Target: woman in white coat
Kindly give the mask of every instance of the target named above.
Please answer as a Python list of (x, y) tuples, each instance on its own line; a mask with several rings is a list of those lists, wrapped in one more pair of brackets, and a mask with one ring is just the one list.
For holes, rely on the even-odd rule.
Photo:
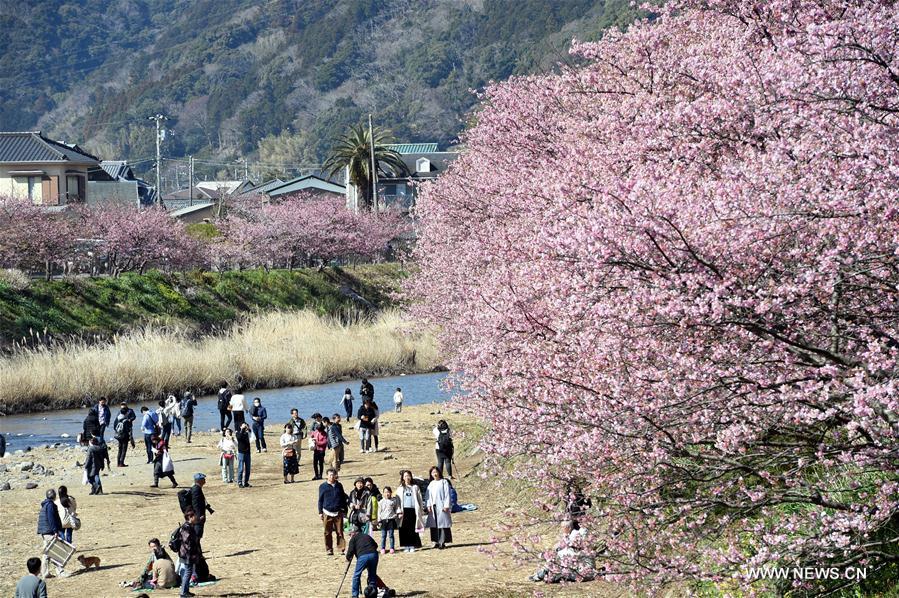
[(402, 514), (399, 532), (400, 546), (407, 552), (412, 552), (422, 547), (419, 531), (425, 529), (424, 520), (425, 508), (420, 489), (414, 481), (411, 471), (403, 469), (400, 473), (400, 479), (397, 489), (396, 496), (401, 500)]
[(430, 469), (429, 475), (431, 480), (427, 490), (427, 506), (428, 510), (427, 525), (430, 529), (431, 538), (435, 548), (444, 549), (447, 543), (452, 543), (451, 528), (452, 524), (451, 513), (451, 502), (449, 484), (443, 477), (438, 467), (434, 466)]

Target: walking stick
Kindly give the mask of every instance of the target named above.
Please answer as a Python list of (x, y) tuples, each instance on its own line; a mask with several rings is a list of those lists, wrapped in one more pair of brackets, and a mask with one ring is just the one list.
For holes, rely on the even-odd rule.
[(335, 593), (335, 598), (339, 598), (340, 592), (342, 588), (343, 583), (344, 583), (351, 565), (353, 561), (348, 561), (347, 567), (344, 574), (339, 586), (336, 595)]

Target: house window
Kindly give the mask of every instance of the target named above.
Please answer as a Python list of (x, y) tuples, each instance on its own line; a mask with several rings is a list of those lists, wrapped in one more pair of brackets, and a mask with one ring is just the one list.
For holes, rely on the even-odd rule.
[(23, 195), (31, 202), (35, 204), (42, 204), (43, 202), (41, 183), (41, 177), (37, 176), (15, 176), (14, 180), (19, 191)]
[(416, 162), (416, 172), (421, 173), (430, 172), (431, 168), (431, 162), (426, 158), (419, 158)]
[(386, 196), (395, 196), (397, 193), (397, 184), (387, 184), (384, 188), (383, 194)]
[(68, 202), (80, 202), (84, 201), (83, 177), (80, 176), (66, 175), (66, 194)]

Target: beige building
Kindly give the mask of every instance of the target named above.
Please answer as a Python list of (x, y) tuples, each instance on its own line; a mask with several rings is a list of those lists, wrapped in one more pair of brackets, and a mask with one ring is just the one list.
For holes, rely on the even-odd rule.
[(30, 199), (36, 205), (57, 206), (88, 201), (88, 170), (99, 166), (100, 160), (77, 146), (51, 140), (39, 132), (0, 132), (0, 195), (4, 195)]

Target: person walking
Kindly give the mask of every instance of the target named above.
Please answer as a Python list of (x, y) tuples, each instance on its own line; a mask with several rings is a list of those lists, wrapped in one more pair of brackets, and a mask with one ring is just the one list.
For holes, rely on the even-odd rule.
[(170, 411), (167, 407), (166, 401), (160, 400), (158, 403), (158, 407), (156, 410), (158, 425), (161, 430), (161, 438), (168, 444), (171, 435), (172, 427), (172, 420), (170, 415)]
[(14, 598), (47, 598), (46, 582), (39, 577), (41, 566), (41, 559), (36, 557), (32, 557), (26, 560), (26, 567), (28, 574), (22, 577), (16, 584)]
[(196, 531), (196, 527), (199, 522), (197, 513), (192, 508), (188, 508), (183, 515), (185, 520), (180, 529), (180, 536), (179, 559), (184, 568), (182, 573), (180, 598), (188, 598), (196, 595), (189, 591), (191, 577), (196, 574), (196, 567), (202, 556), (200, 539)]
[(58, 488), (57, 498), (54, 503), (57, 509), (61, 522), (62, 529), (59, 535), (60, 538), (73, 545), (73, 530), (80, 528), (80, 521), (77, 516), (77, 504), (74, 498), (68, 495), (67, 487), (63, 485)]
[(412, 552), (422, 547), (419, 531), (425, 527), (425, 507), (419, 486), (415, 482), (411, 470), (401, 470), (400, 475), (400, 481), (396, 491), (401, 502), (402, 515), (400, 519), (399, 534), (400, 546), (407, 552)]
[(323, 475), (324, 470), (325, 454), (329, 443), (326, 431), (323, 430), (322, 427), (317, 427), (312, 432), (310, 437), (313, 443), (313, 471), (314, 475), (313, 480), (321, 480)]
[(85, 470), (88, 480), (91, 484), (92, 489), (90, 495), (103, 495), (100, 473), (106, 466), (111, 466), (109, 459), (107, 447), (100, 437), (93, 437), (90, 442), (87, 453), (85, 465)]
[(251, 408), (252, 428), (255, 439), (257, 453), (267, 452), (266, 442), (264, 436), (264, 423), (267, 418), (267, 412), (266, 408), (262, 406), (260, 398), (256, 397), (253, 401), (253, 407)]
[(452, 465), (454, 449), (451, 432), (447, 421), (440, 419), (432, 431), (435, 441), (435, 450), (438, 468), (442, 479), (445, 467), (451, 479), (454, 479)]
[(357, 561), (352, 580), (351, 594), (353, 598), (359, 598), (361, 589), (361, 576), (363, 571), (367, 572), (367, 586), (377, 585), (377, 569), (379, 558), (377, 543), (357, 526), (352, 526), (351, 538), (346, 551), (346, 561), (351, 564), (354, 556)]
[[(38, 520), (37, 533), (43, 538), (43, 545), (41, 561), (41, 577), (46, 579), (49, 575), (49, 558), (47, 551), (52, 540), (57, 537), (62, 530), (62, 524), (54, 501), (57, 499), (56, 491), (52, 489), (48, 489), (45, 495), (45, 499), (41, 504), (41, 508)], [(65, 577), (69, 574), (64, 571), (61, 566), (54, 564), (58, 577)]]
[(87, 445), (90, 443), (91, 438), (100, 436), (100, 430), (99, 415), (96, 409), (90, 408), (83, 422), (83, 430), (81, 438), (82, 444)]
[[(297, 450), (296, 447), (297, 442), (293, 434), (293, 425), (288, 423), (284, 427), (284, 432), (279, 440), (282, 451), (284, 484), (290, 483), (294, 483), (294, 477), (298, 472)], [(290, 479), (288, 482), (288, 475)]]
[(389, 551), (392, 555), (395, 551), (395, 532), (403, 515), (403, 512), (399, 498), (393, 495), (392, 489), (388, 486), (384, 486), (382, 498), (378, 502), (378, 511), (377, 518), (378, 524), (381, 530), (381, 555), (387, 550), (386, 541), (389, 536)]
[(324, 538), (327, 555), (333, 555), (334, 540), (332, 536), (336, 534), (336, 540), (337, 548), (342, 551), (346, 548), (343, 532), (343, 519), (347, 511), (347, 496), (339, 479), (338, 473), (335, 469), (331, 468), (326, 471), (326, 481), (319, 486), (318, 511), (324, 527)]
[(226, 428), (223, 435), (218, 444), (218, 448), (221, 450), (220, 461), (222, 477), (222, 481), (226, 483), (234, 483), (234, 463), (237, 451), (237, 447), (234, 440), (231, 428)]
[(350, 388), (346, 388), (343, 396), (340, 402), (344, 409), (345, 410), (347, 422), (349, 423), (353, 414), (353, 401), (354, 399)]
[(345, 439), (342, 433), (341, 419), (339, 414), (335, 413), (332, 417), (330, 424), (327, 429), (328, 446), (331, 450), (331, 459), (328, 466), (338, 471), (344, 460), (344, 446), (349, 445), (349, 441)]
[(376, 416), (376, 412), (372, 405), (372, 399), (366, 396), (356, 415), (359, 420), (360, 450), (361, 453), (371, 452), (371, 448), (372, 430), (374, 426), (373, 421)]
[(136, 418), (134, 411), (128, 407), (127, 403), (123, 401), (120, 405), (120, 410), (113, 421), (114, 436), (118, 444), (117, 459), (117, 467), (127, 467), (125, 460), (129, 442), (131, 447), (135, 449), (135, 444), (133, 436), (133, 423)]
[(99, 428), (98, 434), (105, 443), (105, 431), (111, 421), (111, 413), (109, 408), (107, 405), (107, 400), (105, 397), (101, 397), (94, 409), (97, 413), (97, 416)]
[(239, 430), (245, 422), (245, 412), (247, 408), (245, 396), (238, 388), (238, 393), (232, 395), (229, 404), (229, 408), (233, 419), (235, 431)]
[(158, 425), (158, 417), (156, 413), (149, 410), (147, 406), (142, 406), (141, 409), (142, 416), (141, 429), (144, 439), (147, 457), (147, 464), (151, 463), (153, 458), (152, 449), (153, 445), (152, 438), (156, 432)]
[(402, 412), (402, 408), (404, 397), (400, 387), (397, 387), (395, 392), (393, 396), (393, 400), (396, 414)]
[(429, 472), (430, 482), (428, 486), (426, 503), (428, 508), (428, 513), (426, 525), (430, 530), (431, 539), (435, 548), (444, 549), (447, 543), (452, 543), (451, 525), (452, 527), (450, 492), (448, 482), (443, 477), (438, 467), (432, 466)]
[(154, 449), (154, 482), (150, 487), (158, 488), (159, 479), (164, 477), (170, 479), (173, 488), (179, 487), (174, 475), (174, 465), (169, 452), (168, 443), (160, 437), (156, 442)]
[(184, 425), (184, 431), (187, 443), (191, 443), (194, 418), (194, 410), (198, 403), (191, 391), (185, 391), (180, 404), (180, 412)]
[(237, 479), (239, 488), (245, 488), (250, 487), (249, 480), (250, 476), (251, 458), (250, 427), (246, 422), (243, 422), (235, 435), (237, 447), (237, 457), (238, 461), (237, 468)]
[(193, 477), (194, 481), (194, 485), (190, 488), (190, 499), (191, 503), (189, 508), (192, 508), (197, 515), (196, 523), (193, 524), (199, 541), (203, 539), (206, 519), (206, 513), (213, 514), (214, 510), (207, 502), (202, 488), (206, 482), (206, 476), (202, 473), (195, 473)]
[(232, 395), (227, 381), (222, 381), (218, 393), (217, 407), (220, 414), (220, 430), (223, 432), (232, 423), (232, 415), (229, 408)]

